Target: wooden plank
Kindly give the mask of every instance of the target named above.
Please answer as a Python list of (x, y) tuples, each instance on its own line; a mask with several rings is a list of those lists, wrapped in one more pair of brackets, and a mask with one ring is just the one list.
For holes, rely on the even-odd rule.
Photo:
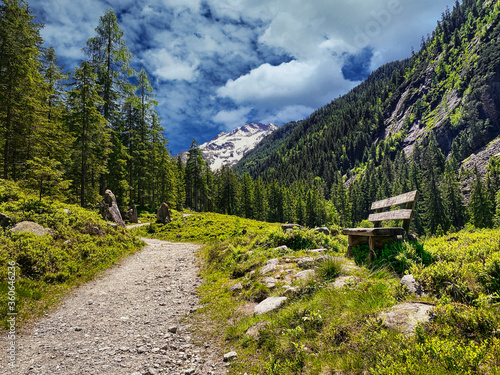
[(411, 209), (401, 209), (401, 210), (382, 212), (378, 213), (370, 214), (368, 218), (368, 221), (375, 222), (379, 222), (387, 220), (408, 220), (412, 218), (413, 216), (413, 210)]
[(355, 237), (356, 236), (392, 236), (403, 235), (405, 234), (405, 230), (399, 227), (385, 228), (347, 228), (343, 229), (343, 234)]
[(414, 191), (410, 192), (393, 197), (378, 201), (372, 203), (371, 209), (376, 210), (406, 203), (414, 202), (418, 196), (418, 191)]

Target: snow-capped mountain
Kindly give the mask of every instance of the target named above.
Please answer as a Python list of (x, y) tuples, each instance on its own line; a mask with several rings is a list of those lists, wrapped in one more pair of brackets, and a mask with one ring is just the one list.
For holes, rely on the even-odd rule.
[[(231, 166), (237, 163), (245, 154), (251, 150), (265, 137), (277, 129), (279, 127), (273, 124), (250, 123), (237, 128), (231, 132), (222, 132), (212, 140), (199, 146), (204, 158), (209, 164), (213, 171), (220, 169), (225, 164)], [(181, 156), (184, 161), (187, 157), (187, 152), (182, 152)]]

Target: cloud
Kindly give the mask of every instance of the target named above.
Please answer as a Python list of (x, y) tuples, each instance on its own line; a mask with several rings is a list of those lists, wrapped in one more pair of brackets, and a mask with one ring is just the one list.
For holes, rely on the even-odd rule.
[(243, 125), (247, 122), (248, 115), (252, 109), (251, 107), (241, 107), (235, 110), (224, 110), (220, 111), (213, 117), (213, 121), (217, 123), (221, 123), (225, 125), (225, 130), (229, 131), (233, 130), (237, 127)]
[(165, 49), (160, 49), (158, 50), (149, 50), (144, 54), (143, 59), (145, 63), (153, 72), (154, 77), (161, 81), (174, 80), (184, 80), (190, 82), (194, 82), (197, 77), (197, 68), (199, 64), (198, 61), (189, 62), (172, 55)]
[(132, 66), (138, 70), (144, 66), (148, 72), (160, 104), (158, 109), (174, 152), (187, 148), (194, 137), (201, 142), (211, 139), (224, 127), (243, 125), (244, 120), (282, 123), (307, 117), (311, 112), (352, 88), (356, 80), (362, 79), (372, 70), (384, 63), (409, 56), (412, 44), (418, 50), (421, 36), (431, 32), (446, 5), (453, 6), (454, 0), (316, 0), (307, 2), (302, 0), (141, 0), (76, 0), (70, 1), (54, 0), (32, 1), (31, 9), (38, 17), (36, 21), (46, 24), (41, 33), (46, 43), (54, 47), (61, 63), (71, 70), (85, 57), (81, 50), (88, 39), (93, 36), (100, 17), (110, 7), (116, 13), (128, 47), (134, 55)]

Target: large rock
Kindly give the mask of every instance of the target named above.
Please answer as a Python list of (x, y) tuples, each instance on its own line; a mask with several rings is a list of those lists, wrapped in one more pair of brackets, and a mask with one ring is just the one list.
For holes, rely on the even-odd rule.
[(261, 268), (260, 272), (263, 276), (264, 275), (268, 273), (273, 272), (276, 270), (279, 263), (279, 260), (277, 259), (271, 259), (267, 261), (265, 266)]
[(115, 195), (113, 194), (111, 190), (107, 189), (104, 196), (104, 202), (101, 202), (100, 206), (100, 210), (101, 214), (105, 220), (114, 222), (118, 225), (125, 228), (125, 224), (123, 220), (119, 209), (117, 203)]
[(424, 294), (421, 284), (418, 283), (415, 279), (413, 275), (405, 275), (401, 280), (401, 284), (406, 285), (406, 286), (410, 292), (418, 296), (423, 296)]
[(163, 202), (159, 208), (157, 212), (157, 221), (158, 223), (167, 224), (171, 222), (171, 217), (169, 208), (167, 204), (168, 203)]
[(298, 224), (282, 224), (282, 226), (281, 226), (284, 232), (287, 233), (293, 232), (293, 230), (294, 228), (299, 229), (303, 229), (304, 227)]
[(138, 218), (138, 214), (137, 207), (138, 206), (134, 205), (128, 210), (127, 215), (128, 221), (131, 223), (137, 223), (139, 222)]
[(287, 300), (287, 297), (269, 297), (257, 305), (254, 309), (254, 314), (257, 315), (265, 314), (265, 313), (273, 311), (281, 307), (283, 303)]
[(30, 221), (24, 221), (17, 223), (11, 230), (11, 232), (30, 232), (36, 235), (42, 236), (46, 234), (52, 234), (53, 231), (38, 224)]
[(388, 327), (396, 329), (407, 335), (413, 335), (416, 327), (418, 323), (427, 323), (430, 319), (429, 312), (434, 306), (429, 304), (419, 303), (403, 303), (392, 307), (389, 311), (380, 314), (379, 317), (384, 320), (384, 324)]

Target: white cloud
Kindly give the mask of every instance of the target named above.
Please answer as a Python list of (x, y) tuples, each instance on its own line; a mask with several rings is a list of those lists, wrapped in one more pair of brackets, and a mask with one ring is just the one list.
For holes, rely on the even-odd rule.
[(243, 125), (247, 123), (247, 117), (252, 109), (251, 107), (241, 107), (236, 110), (225, 110), (219, 111), (213, 118), (213, 122), (220, 123), (224, 124), (226, 131), (230, 131), (235, 129), (235, 128)]
[(171, 55), (166, 49), (161, 49), (159, 50), (150, 50), (145, 53), (143, 58), (146, 65), (149, 66), (156, 78), (161, 81), (174, 80), (184, 80), (190, 82), (196, 81), (198, 63), (197, 61), (191, 62), (184, 61), (178, 57)]
[(217, 90), (217, 94), (221, 97), (227, 97), (239, 104), (252, 104), (275, 111), (281, 107), (304, 105), (315, 108), (325, 104), (341, 93), (352, 87), (353, 83), (345, 80), (341, 74), (342, 58), (321, 58), (317, 60), (293, 61), (275, 66), (266, 63), (253, 70), (249, 73), (234, 80), (230, 80), (222, 87)]
[(271, 113), (264, 117), (260, 120), (264, 123), (268, 123), (283, 124), (292, 121), (298, 121), (306, 118), (317, 108), (301, 105), (293, 105), (284, 107), (275, 113)]

